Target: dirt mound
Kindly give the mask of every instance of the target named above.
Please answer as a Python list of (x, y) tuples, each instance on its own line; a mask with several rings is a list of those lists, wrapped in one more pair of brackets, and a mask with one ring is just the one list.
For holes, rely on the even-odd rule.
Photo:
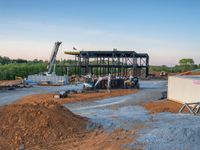
[[(160, 101), (149, 102), (144, 104), (143, 106), (152, 113), (168, 112), (174, 113), (178, 113), (178, 112), (182, 106), (182, 104), (169, 100), (158, 100)], [(188, 112), (188, 110), (186, 109), (184, 109), (183, 112)]]
[(184, 72), (179, 74), (180, 76), (193, 75), (200, 75), (200, 70), (199, 69), (197, 70)]
[(23, 145), (26, 148), (30, 148), (37, 145), (37, 146), (46, 147), (52, 143), (63, 140), (69, 137), (76, 136), (80, 132), (86, 131), (87, 122), (88, 122), (86, 118), (83, 118), (79, 116), (75, 115), (67, 109), (60, 105), (52, 101), (47, 103), (21, 104), (16, 104), (5, 106), (0, 107), (0, 149), (5, 149), (18, 148)]
[(98, 92), (75, 93), (69, 94), (70, 95), (66, 98), (58, 99), (54, 98), (54, 95), (56, 94), (39, 94), (31, 95), (23, 97), (20, 101), (18, 101), (16, 102), (20, 104), (27, 103), (44, 102), (48, 102), (49, 100), (53, 100), (53, 101), (58, 103), (61, 104), (72, 103), (77, 102), (92, 101), (107, 98), (112, 97), (116, 97), (130, 94), (134, 94), (138, 92), (140, 90), (134, 89), (118, 89), (116, 90), (111, 90), (111, 92), (110, 93), (104, 90), (102, 90)]

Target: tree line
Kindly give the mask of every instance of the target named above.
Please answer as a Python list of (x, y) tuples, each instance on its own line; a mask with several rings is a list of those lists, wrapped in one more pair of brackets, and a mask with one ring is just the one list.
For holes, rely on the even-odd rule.
[[(27, 75), (38, 74), (43, 73), (47, 71), (47, 69), (48, 61), (39, 60), (35, 59), (33, 60), (15, 59), (11, 59), (8, 57), (1, 57), (0, 55), (0, 80), (14, 80), (16, 77), (20, 77), (25, 78), (29, 76)], [(62, 61), (57, 61), (56, 63), (57, 65), (56, 70), (56, 74), (59, 75), (66, 75), (68, 72), (65, 66), (71, 64), (75, 64), (75, 61), (73, 60), (64, 60), (61, 62)], [(70, 74), (74, 74), (75, 73), (75, 69), (71, 69), (70, 72)]]
[(195, 64), (194, 60), (190, 58), (186, 58), (179, 60), (179, 64), (172, 67), (169, 67), (165, 65), (159, 66), (150, 66), (150, 72), (159, 72), (164, 71), (170, 73), (179, 73), (193, 70), (198, 69), (200, 69), (200, 64)]
[[(29, 75), (34, 74), (44, 73), (43, 72), (47, 71), (47, 67), (48, 63), (47, 61), (39, 60), (36, 59), (31, 61), (30, 60), (18, 59), (11, 59), (7, 57), (1, 57), (0, 55), (0, 80), (12, 80), (16, 78), (14, 77), (20, 77), (25, 78)], [(159, 72), (164, 71), (170, 73), (178, 73), (192, 70), (196, 69), (200, 69), (200, 63), (199, 65), (195, 64), (194, 60), (189, 58), (185, 58), (187, 59), (181, 59), (179, 62), (179, 64), (173, 67), (169, 67), (164, 65), (160, 66), (150, 66), (150, 72)], [(57, 61), (56, 64), (56, 74), (59, 75), (68, 75), (66, 74), (72, 75), (77, 73), (77, 70), (74, 68), (72, 66), (70, 70), (67, 70), (66, 66), (75, 65), (77, 61), (73, 60), (64, 60), (62, 61)]]

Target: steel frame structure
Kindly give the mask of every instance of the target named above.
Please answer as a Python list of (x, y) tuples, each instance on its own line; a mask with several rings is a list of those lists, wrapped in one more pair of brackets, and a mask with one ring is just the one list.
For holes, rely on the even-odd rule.
[(80, 53), (75, 55), (75, 59), (77, 63), (75, 66), (76, 73), (78, 71), (78, 75), (82, 75), (93, 74), (102, 76), (110, 73), (114, 75), (115, 76), (127, 76), (130, 71), (133, 76), (137, 76), (138, 77), (142, 76), (147, 77), (149, 73), (149, 55), (145, 53), (137, 53), (134, 51), (118, 51), (112, 50), (114, 51), (80, 51)]

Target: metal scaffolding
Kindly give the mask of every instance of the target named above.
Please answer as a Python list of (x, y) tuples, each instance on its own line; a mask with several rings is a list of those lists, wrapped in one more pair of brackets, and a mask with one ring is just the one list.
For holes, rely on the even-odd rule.
[[(147, 77), (149, 73), (149, 55), (145, 53), (137, 53), (134, 51), (118, 51), (115, 50), (111, 51), (81, 51), (77, 53), (72, 54), (75, 55), (75, 60), (77, 64), (74, 66), (67, 66), (70, 67), (75, 67), (75, 71), (78, 75), (82, 75), (93, 74), (102, 76), (110, 73), (114, 75), (115, 76), (126, 76), (131, 73), (134, 76), (140, 77), (141, 76)], [(65, 52), (67, 53), (65, 54), (71, 54), (69, 53)]]

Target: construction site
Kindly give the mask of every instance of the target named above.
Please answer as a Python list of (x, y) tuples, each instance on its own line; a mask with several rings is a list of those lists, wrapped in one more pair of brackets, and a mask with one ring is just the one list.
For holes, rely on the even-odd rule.
[(0, 0), (0, 150), (199, 150), (200, 144), (200, 30), (200, 0), (75, 0)]
[(110, 51), (79, 51), (75, 50), (65, 51), (63, 55), (73, 56), (75, 65), (62, 65), (68, 71), (74, 69), (76, 74), (60, 76), (56, 75), (56, 57), (62, 42), (55, 42), (48, 64), (46, 71), (39, 74), (30, 75), (25, 79), (19, 77), (15, 80), (0, 81), (0, 149), (4, 150), (9, 149), (18, 149), (22, 150), (31, 149), (87, 149), (91, 150), (110, 149), (118, 150), (123, 149), (148, 149), (146, 150), (191, 149), (198, 150), (199, 146), (200, 116), (199, 118), (200, 102), (200, 73), (197, 71), (193, 71), (172, 75), (161, 72), (158, 77), (150, 75), (149, 70), (149, 62), (150, 58), (147, 53), (138, 53), (134, 51), (121, 51), (114, 49)]

